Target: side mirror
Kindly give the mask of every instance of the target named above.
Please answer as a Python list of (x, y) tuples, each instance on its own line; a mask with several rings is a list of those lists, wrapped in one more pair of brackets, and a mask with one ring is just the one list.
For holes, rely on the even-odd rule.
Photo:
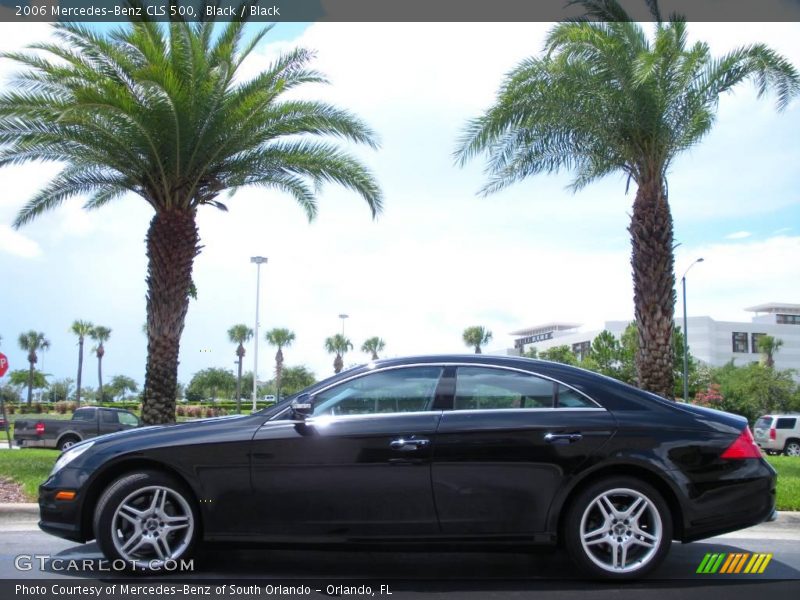
[(290, 405), (293, 416), (298, 419), (304, 420), (313, 414), (313, 402), (311, 396), (305, 392), (293, 400)]

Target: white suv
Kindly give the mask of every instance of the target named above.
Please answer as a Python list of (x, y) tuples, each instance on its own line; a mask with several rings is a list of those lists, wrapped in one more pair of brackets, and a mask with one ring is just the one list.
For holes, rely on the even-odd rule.
[(758, 419), (754, 428), (754, 438), (758, 446), (769, 454), (777, 454), (782, 453), (788, 456), (800, 456), (800, 414), (781, 414), (777, 415), (765, 415)]

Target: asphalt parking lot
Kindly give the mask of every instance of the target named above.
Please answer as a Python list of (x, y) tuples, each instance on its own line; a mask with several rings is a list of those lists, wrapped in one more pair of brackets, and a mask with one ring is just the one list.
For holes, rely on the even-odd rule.
[[(401, 598), (608, 598), (612, 593), (614, 598), (707, 598), (709, 593), (752, 600), (796, 597), (800, 592), (800, 513), (782, 513), (778, 521), (692, 544), (674, 544), (664, 564), (646, 580), (623, 584), (610, 584), (581, 579), (563, 552), (548, 548), (522, 552), (510, 548), (489, 553), (483, 550), (434, 552), (423, 551), (274, 549), (252, 547), (210, 546), (195, 561), (192, 573), (167, 573), (148, 582), (190, 582), (206, 589), (203, 583), (233, 585), (243, 594), (224, 595), (228, 598), (253, 597), (246, 590), (260, 590), (259, 597), (266, 596), (266, 584), (308, 585), (312, 594), (354, 598), (380, 596), (383, 584), (393, 600)], [(78, 544), (46, 535), (37, 529), (34, 521), (23, 513), (10, 517), (8, 513), (0, 519), (0, 579), (46, 582), (91, 583), (122, 581), (122, 575), (104, 568), (96, 544)], [(762, 574), (696, 574), (697, 569), (707, 553), (773, 554)], [(371, 594), (357, 593), (357, 586), (369, 585)], [(208, 585), (212, 596), (215, 586)], [(16, 593), (9, 597), (27, 597)], [(283, 598), (296, 596), (277, 594)]]

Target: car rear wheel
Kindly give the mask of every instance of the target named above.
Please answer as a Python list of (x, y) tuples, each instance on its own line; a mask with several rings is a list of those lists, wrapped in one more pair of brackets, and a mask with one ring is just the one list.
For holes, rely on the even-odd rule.
[(185, 487), (167, 474), (155, 471), (144, 471), (123, 476), (112, 484), (100, 498), (94, 515), (94, 532), (100, 549), (109, 560), (122, 560), (128, 569), (139, 571), (161, 571), (172, 568), (171, 561), (186, 559), (192, 554), (198, 535), (199, 524), (197, 511), (191, 495)]
[(784, 448), (784, 454), (787, 456), (800, 456), (800, 443), (796, 440), (788, 440)]
[(71, 435), (66, 435), (60, 439), (57, 446), (59, 450), (63, 452), (71, 447), (81, 441), (77, 436)]
[(667, 505), (656, 489), (643, 481), (630, 477), (615, 477), (593, 483), (579, 493), (569, 507), (564, 523), (564, 542), (569, 555), (583, 571), (590, 576), (619, 579), (632, 579), (641, 577), (658, 566), (668, 551), (672, 537), (672, 519)]

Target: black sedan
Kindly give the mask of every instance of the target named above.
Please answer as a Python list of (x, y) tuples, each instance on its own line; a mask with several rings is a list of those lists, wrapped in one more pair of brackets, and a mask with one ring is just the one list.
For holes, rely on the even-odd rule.
[(157, 570), (168, 562), (186, 558), (201, 541), (426, 544), (562, 544), (583, 571), (595, 577), (638, 578), (659, 565), (673, 540), (687, 542), (751, 526), (774, 517), (776, 473), (762, 457), (743, 417), (670, 401), (585, 370), (549, 362), (497, 356), (459, 355), (382, 360), (338, 374), (273, 407), (249, 416), (221, 418), (112, 434), (78, 444), (62, 454), (39, 494), (42, 530), (81, 543), (95, 538), (106, 557), (138, 568)]

